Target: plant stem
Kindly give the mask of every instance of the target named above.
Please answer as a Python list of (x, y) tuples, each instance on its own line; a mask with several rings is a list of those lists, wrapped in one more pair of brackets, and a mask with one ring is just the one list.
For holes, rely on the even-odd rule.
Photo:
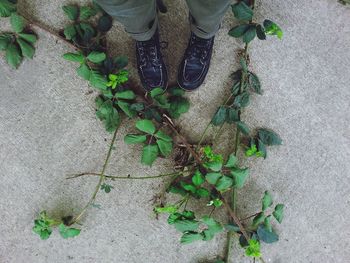
[[(179, 175), (184, 173), (186, 172), (172, 172), (174, 173), (160, 174), (156, 176), (144, 176), (140, 177), (124, 176), (120, 176), (104, 175), (105, 178), (114, 179), (134, 180), (142, 180), (159, 178), (163, 177)], [(89, 172), (85, 173), (78, 174), (65, 178), (68, 179), (72, 179), (77, 178), (83, 176), (103, 176), (99, 173)]]
[(105, 171), (108, 165), (110, 157), (112, 152), (113, 146), (115, 142), (118, 130), (119, 127), (117, 127), (113, 135), (112, 141), (111, 141), (107, 155), (102, 169), (101, 173), (99, 174), (100, 178), (97, 185), (96, 186), (95, 190), (92, 195), (90, 199), (79, 214), (79, 215), (74, 218), (70, 224), (71, 225), (79, 221), (79, 220), (85, 213), (91, 204), (95, 201), (97, 194), (100, 189), (101, 186), (104, 181), (105, 177)]

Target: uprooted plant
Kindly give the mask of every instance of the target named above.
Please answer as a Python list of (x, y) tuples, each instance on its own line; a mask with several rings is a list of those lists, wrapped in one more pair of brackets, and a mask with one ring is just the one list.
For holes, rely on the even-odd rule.
[[(266, 190), (261, 201), (261, 209), (252, 215), (242, 219), (236, 214), (237, 202), (237, 191), (243, 188), (249, 176), (249, 168), (242, 165), (243, 160), (239, 160), (239, 156), (267, 158), (267, 146), (279, 145), (283, 142), (278, 135), (270, 129), (260, 128), (253, 131), (241, 119), (241, 110), (249, 105), (250, 97), (253, 93), (262, 94), (261, 86), (258, 76), (250, 70), (249, 44), (256, 36), (261, 40), (265, 40), (267, 35), (275, 35), (281, 39), (283, 34), (278, 25), (266, 18), (261, 25), (253, 20), (254, 8), (254, 1), (244, 0), (232, 5), (233, 14), (241, 23), (229, 31), (230, 36), (242, 39), (245, 45), (239, 59), (242, 68), (232, 74), (232, 86), (230, 95), (218, 109), (196, 144), (190, 144), (184, 135), (180, 133), (173, 121), (189, 110), (189, 101), (183, 97), (184, 91), (174, 86), (165, 92), (158, 87), (145, 96), (139, 88), (130, 83), (126, 67), (128, 62), (126, 57), (122, 56), (113, 57), (109, 55), (105, 35), (112, 25), (112, 19), (96, 5), (80, 7), (76, 5), (63, 6), (63, 11), (71, 22), (56, 36), (65, 39), (75, 48), (76, 52), (64, 54), (64, 59), (77, 63), (77, 74), (91, 84), (100, 93), (96, 99), (96, 116), (103, 122), (105, 129), (113, 135), (101, 172), (86, 172), (72, 175), (67, 178), (95, 176), (100, 178), (88, 202), (76, 216), (68, 215), (60, 219), (51, 219), (44, 210), (35, 221), (33, 231), (43, 239), (48, 239), (55, 226), (63, 238), (75, 237), (80, 233), (80, 229), (71, 227), (80, 221), (90, 207), (94, 205), (99, 190), (109, 194), (113, 190), (112, 182), (116, 180), (143, 180), (167, 177), (172, 178), (166, 192), (178, 195), (180, 199), (174, 203), (162, 202), (154, 208), (155, 214), (168, 213), (168, 223), (182, 233), (180, 242), (186, 244), (199, 240), (206, 241), (213, 239), (216, 234), (226, 230), (228, 234), (227, 251), (224, 261), (229, 262), (233, 236), (237, 237), (247, 256), (261, 259), (260, 242), (271, 243), (278, 241), (278, 236), (273, 228), (273, 219), (281, 224), (283, 217), (283, 204), (273, 205), (272, 195)], [(136, 119), (135, 124), (138, 133), (128, 134), (123, 138), (126, 144), (142, 144), (141, 164), (151, 166), (158, 157), (164, 158), (174, 156), (174, 167), (170, 173), (140, 177), (106, 175), (105, 171), (109, 163), (119, 127), (124, 117)], [(33, 44), (36, 40), (35, 35), (24, 30), (24, 18), (15, 13), (14, 1), (0, 0), (0, 16), (11, 16), (11, 24), (15, 32), (0, 36), (0, 47), (6, 50), (7, 61), (14, 67), (18, 67), (20, 55), (31, 57), (34, 52), (29, 52), (23, 45), (23, 41)], [(201, 145), (212, 127), (218, 126), (214, 138), (219, 138), (221, 129), (225, 124), (235, 126), (234, 152), (226, 157), (216, 152), (214, 144)], [(192, 211), (187, 208), (188, 202), (195, 202), (196, 207), (209, 207), (209, 212), (198, 216), (198, 211)], [(228, 212), (229, 219), (222, 222), (215, 216), (216, 211), (223, 208)], [(99, 13), (103, 14), (96, 19), (91, 19)], [(243, 149), (244, 154), (239, 154), (239, 149)], [(17, 54), (14, 59), (12, 52)]]

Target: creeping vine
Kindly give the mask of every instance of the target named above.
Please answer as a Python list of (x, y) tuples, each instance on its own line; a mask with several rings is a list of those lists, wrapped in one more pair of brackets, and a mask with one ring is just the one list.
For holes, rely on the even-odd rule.
[[(129, 73), (127, 69), (128, 59), (124, 56), (111, 57), (108, 53), (106, 35), (112, 25), (112, 19), (96, 4), (86, 6), (68, 5), (62, 8), (70, 22), (61, 32), (57, 33), (17, 13), (14, 0), (0, 0), (0, 16), (9, 17), (14, 32), (0, 33), (0, 50), (5, 50), (7, 63), (16, 69), (24, 57), (33, 58), (37, 37), (25, 24), (34, 25), (52, 34), (66, 42), (74, 48), (74, 52), (64, 54), (62, 58), (77, 64), (76, 73), (99, 92), (96, 101), (96, 116), (103, 124), (106, 130), (113, 135), (101, 172), (85, 172), (69, 175), (67, 179), (99, 177), (98, 183), (86, 204), (75, 216), (69, 215), (59, 219), (53, 219), (43, 210), (34, 222), (33, 231), (43, 239), (48, 239), (56, 227), (63, 238), (71, 238), (80, 234), (81, 229), (74, 227), (94, 204), (99, 191), (110, 193), (113, 189), (112, 182), (116, 180), (137, 180), (158, 179), (170, 177), (170, 182), (166, 188), (166, 193), (178, 195), (178, 200), (173, 203), (165, 203), (165, 194), (162, 193), (163, 200), (153, 209), (156, 214), (168, 214), (167, 222), (181, 233), (180, 242), (186, 244), (196, 241), (210, 241), (219, 233), (227, 230), (227, 245), (224, 258), (216, 262), (229, 262), (231, 251), (235, 237), (248, 256), (264, 262), (260, 248), (261, 242), (270, 243), (278, 241), (278, 235), (274, 229), (274, 221), (282, 223), (284, 204), (273, 205), (273, 198), (268, 190), (262, 194), (261, 209), (252, 215), (242, 218), (237, 215), (237, 191), (243, 188), (249, 177), (249, 168), (242, 165), (241, 155), (250, 158), (267, 158), (267, 147), (282, 144), (281, 138), (272, 130), (265, 128), (251, 129), (241, 118), (242, 110), (249, 105), (251, 96), (255, 94), (262, 95), (261, 84), (257, 75), (250, 70), (249, 44), (255, 39), (264, 40), (269, 36), (277, 36), (280, 40), (283, 35), (281, 28), (275, 23), (267, 19), (260, 23), (254, 20), (255, 0), (242, 0), (232, 5), (232, 11), (239, 24), (231, 29), (228, 34), (243, 41), (244, 46), (239, 56), (240, 69), (232, 74), (232, 86), (229, 97), (219, 107), (196, 144), (189, 143), (185, 135), (180, 133), (174, 121), (188, 111), (191, 103), (184, 97), (184, 91), (177, 87), (171, 87), (165, 92), (162, 88), (157, 88), (146, 94), (129, 80)], [(125, 144), (139, 144), (142, 149), (140, 160), (143, 165), (152, 166), (158, 157), (174, 157), (174, 166), (170, 172), (158, 175), (138, 177), (110, 175), (105, 174), (107, 169), (119, 128), (124, 118), (134, 118), (136, 133), (124, 135)], [(224, 125), (235, 126), (234, 151), (228, 156), (216, 152), (215, 144)], [(188, 202), (195, 202), (197, 207), (209, 208), (208, 213), (189, 210), (187, 206)], [(228, 215), (227, 219), (220, 221), (215, 215), (219, 209), (225, 209)], [(219, 127), (212, 138), (212, 143), (203, 143), (213, 127)]]

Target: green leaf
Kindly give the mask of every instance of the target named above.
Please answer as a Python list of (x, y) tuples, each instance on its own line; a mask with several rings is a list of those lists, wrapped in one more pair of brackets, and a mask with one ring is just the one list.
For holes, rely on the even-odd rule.
[(89, 6), (83, 6), (79, 8), (81, 9), (80, 10), (79, 19), (82, 20), (86, 20), (90, 18), (92, 16), (96, 15), (97, 13), (95, 9)]
[(19, 33), (18, 36), (28, 42), (32, 44), (35, 44), (37, 40), (37, 39), (36, 35), (33, 34)]
[(24, 18), (16, 13), (12, 13), (10, 18), (10, 22), (13, 29), (16, 33), (18, 33), (22, 32), (25, 26), (25, 22)]
[(277, 134), (271, 130), (266, 129), (262, 128), (261, 127), (258, 131), (258, 137), (260, 141), (264, 144), (269, 146), (276, 145), (281, 145), (282, 143), (282, 141), (278, 134)]
[(1, 0), (0, 3), (0, 17), (8, 17), (12, 14), (11, 13), (16, 11), (16, 5), (7, 0)]
[(156, 213), (168, 213), (172, 214), (177, 212), (178, 208), (176, 205), (167, 205), (164, 207), (157, 207), (154, 209)]
[(96, 100), (96, 104), (98, 109), (96, 113), (96, 116), (104, 123), (105, 127), (108, 132), (114, 132), (117, 127), (118, 127), (120, 122), (120, 118), (119, 114), (115, 108), (114, 109), (112, 101), (108, 99), (108, 100), (101, 102), (101, 98), (97, 98)]
[(207, 189), (202, 187), (202, 188), (197, 189), (195, 193), (197, 195), (200, 197), (206, 198), (204, 197), (209, 197), (210, 194), (208, 190)]
[(253, 226), (257, 226), (261, 223), (264, 222), (265, 218), (265, 216), (263, 212), (261, 212), (257, 214), (253, 219)]
[(235, 109), (230, 107), (230, 108), (227, 109), (227, 114), (226, 121), (230, 124), (234, 123), (238, 121), (239, 121), (239, 113), (238, 109)]
[(247, 92), (245, 92), (235, 97), (234, 102), (234, 104), (238, 107), (245, 107), (249, 105), (250, 97), (249, 93)]
[(81, 77), (86, 80), (90, 80), (90, 78), (91, 72), (89, 67), (84, 63), (82, 63), (78, 69), (77, 67), (77, 74)]
[(230, 223), (226, 225), (225, 224), (225, 228), (229, 231), (236, 232), (240, 232), (240, 228), (235, 224), (234, 223)]
[(250, 239), (249, 242), (249, 246), (246, 248), (245, 253), (247, 256), (252, 257), (258, 258), (261, 257), (260, 246), (260, 242), (256, 240), (252, 239)]
[(239, 20), (243, 21), (247, 21), (252, 20), (253, 16), (253, 10), (247, 5), (246, 5), (244, 1), (240, 1), (240, 2), (233, 5), (232, 6), (232, 10), (234, 14), (235, 17)]
[(106, 194), (107, 193), (110, 193), (113, 188), (114, 188), (112, 185), (106, 184), (105, 183), (101, 185), (101, 190), (104, 190)]
[(135, 111), (131, 109), (131, 105), (127, 102), (125, 101), (119, 100), (118, 99), (117, 104), (124, 113), (130, 118), (134, 117), (136, 114), (136, 112)]
[(91, 70), (90, 73), (90, 84), (94, 87), (101, 90), (106, 90), (107, 87), (106, 86), (107, 82), (105, 78), (102, 74), (97, 71), (93, 70)]
[(199, 233), (195, 232), (187, 232), (189, 233), (184, 233), (181, 238), (180, 241), (183, 244), (189, 244), (195, 241), (201, 240), (203, 239), (203, 235)]
[(168, 92), (173, 96), (180, 96), (180, 97), (184, 95), (185, 93), (186, 92), (182, 89), (178, 87), (174, 87), (169, 89), (168, 88)]
[(231, 174), (233, 177), (233, 182), (234, 180), (233, 186), (236, 188), (242, 188), (244, 185), (248, 177), (249, 173), (249, 169), (247, 168), (242, 169), (238, 168), (235, 168), (231, 170)]
[(265, 34), (268, 35), (275, 35), (280, 39), (282, 39), (283, 35), (283, 32), (281, 28), (275, 23), (270, 20), (265, 19), (263, 23), (265, 30)]
[(144, 103), (140, 102), (141, 103), (135, 103), (131, 104), (130, 108), (131, 110), (135, 110), (135, 111), (139, 112), (143, 110), (144, 110), (145, 106)]
[(260, 240), (266, 243), (273, 243), (278, 241), (279, 240), (278, 235), (273, 231), (274, 230), (270, 231), (262, 224), (260, 225), (259, 225), (257, 230), (257, 234)]
[(256, 36), (256, 27), (253, 25), (251, 25), (244, 34), (243, 37), (243, 41), (244, 43), (248, 43), (252, 41)]
[(158, 130), (154, 135), (157, 139), (161, 139), (168, 142), (172, 142), (172, 138), (160, 130)]
[(255, 154), (259, 157), (263, 157), (265, 159), (267, 155), (267, 152), (265, 144), (261, 142), (262, 141), (258, 139), (258, 152)]
[(186, 183), (182, 181), (180, 183), (181, 187), (187, 191), (188, 191), (194, 194), (196, 191), (196, 187), (194, 185)]
[(20, 52), (16, 45), (11, 43), (12, 44), (9, 44), (6, 50), (6, 60), (9, 65), (13, 68), (15, 69), (18, 67), (22, 60), (22, 57)]
[(65, 239), (74, 237), (78, 235), (79, 235), (81, 230), (79, 229), (73, 228), (69, 228), (62, 223), (61, 223), (58, 227), (60, 235)]
[(260, 40), (265, 40), (266, 38), (266, 36), (264, 28), (260, 25), (260, 24), (256, 26), (257, 36)]
[(156, 130), (156, 128), (152, 121), (148, 120), (138, 120), (135, 125), (137, 129), (146, 133), (150, 134), (154, 134)]
[(257, 75), (251, 72), (249, 72), (249, 77), (248, 79), (249, 83), (249, 87), (256, 93), (261, 95), (262, 94), (261, 85), (260, 81)]
[(207, 173), (205, 177), (208, 182), (209, 183), (215, 185), (216, 185), (217, 182), (220, 177), (222, 177), (222, 174), (220, 173)]
[(238, 38), (244, 35), (244, 33), (248, 30), (249, 26), (248, 24), (244, 24), (236, 26), (229, 31), (228, 34), (233, 37)]
[(185, 98), (177, 96), (170, 98), (170, 108), (168, 109), (169, 111), (170, 116), (174, 118), (178, 118), (183, 114), (189, 111), (190, 105), (189, 101)]
[(127, 134), (124, 138), (124, 142), (127, 144), (132, 144), (143, 143), (147, 140), (147, 136), (146, 135), (132, 134)]
[(0, 35), (0, 50), (5, 50), (10, 43), (11, 43), (12, 35), (12, 34), (7, 33), (3, 33), (1, 34)]
[(278, 222), (281, 223), (283, 219), (283, 215), (284, 205), (282, 204), (277, 204), (275, 207), (273, 214), (273, 215)]
[[(112, 17), (106, 14), (102, 16), (98, 19), (97, 29), (102, 32), (107, 32), (111, 29), (113, 20), (112, 21)], [(122, 66), (121, 68), (123, 68)]]
[(65, 37), (67, 40), (71, 40), (75, 38), (77, 34), (76, 30), (74, 26), (75, 25), (69, 25), (64, 28), (64, 33)]
[(203, 176), (199, 170), (198, 169), (194, 172), (196, 173), (192, 176), (192, 182), (195, 186), (199, 186), (205, 182), (205, 180)]
[(272, 216), (271, 215), (267, 216), (264, 220), (264, 224), (266, 228), (269, 232), (272, 232), (273, 231), (272, 228), (271, 222)]
[(217, 111), (213, 117), (211, 122), (212, 122), (213, 125), (217, 126), (221, 125), (225, 122), (227, 114), (227, 108), (224, 106), (220, 106)]
[(208, 216), (204, 216), (202, 219), (203, 223), (207, 225), (208, 229), (203, 231), (204, 235), (204, 239), (203, 240), (207, 241), (213, 239), (213, 238), (215, 235), (223, 230), (223, 226), (218, 222), (212, 218)]
[(124, 91), (120, 91), (115, 93), (115, 97), (119, 99), (126, 99), (130, 100), (135, 99), (136, 95), (135, 94), (132, 90), (126, 90)]
[(158, 146), (156, 145), (145, 145), (143, 148), (142, 156), (141, 159), (141, 163), (147, 165), (151, 166), (156, 159), (159, 153)]
[(237, 127), (243, 134), (248, 135), (249, 135), (250, 129), (249, 131), (249, 127), (244, 123), (245, 122), (239, 121), (237, 122), (236, 123)]
[(221, 171), (222, 165), (222, 161), (220, 160), (216, 161), (205, 162), (204, 165), (205, 167), (213, 171), (217, 172)]
[(79, 10), (77, 6), (73, 5), (69, 5), (67, 6), (63, 6), (62, 8), (64, 12), (70, 20), (74, 20), (73, 21), (77, 19), (78, 18), (78, 14)]
[(157, 139), (156, 142), (162, 155), (166, 157), (167, 157), (171, 154), (173, 147), (172, 142), (161, 140), (163, 139)]
[(264, 211), (269, 207), (271, 206), (273, 202), (271, 194), (267, 191), (266, 190), (262, 199), (262, 211)]
[(229, 189), (233, 184), (233, 179), (227, 176), (224, 176), (219, 179), (218, 180), (216, 184), (216, 189), (221, 192), (223, 192)]
[(232, 153), (232, 155), (231, 153), (225, 165), (225, 167), (232, 168), (236, 166), (237, 162), (237, 160), (238, 160), (236, 156)]
[(153, 99), (154, 98), (157, 96), (164, 94), (165, 91), (161, 88), (159, 87), (157, 88), (155, 88), (150, 91), (150, 95)]
[(248, 72), (248, 68), (247, 63), (244, 57), (240, 57), (240, 64), (242, 69), (244, 73), (247, 73)]
[(184, 219), (186, 220), (179, 220), (175, 221), (175, 225), (174, 223), (176, 229), (181, 232), (192, 231), (193, 231), (197, 230), (199, 226), (199, 222), (194, 220), (190, 220)]
[(35, 51), (34, 47), (31, 44), (20, 38), (17, 38), (17, 42), (19, 45), (21, 49), (22, 53), (23, 56), (27, 58), (32, 59), (34, 55)]
[(105, 60), (106, 58), (106, 54), (104, 52), (92, 51), (87, 57), (88, 60), (94, 63), (99, 63)]
[(80, 53), (67, 53), (63, 55), (63, 57), (64, 59), (69, 61), (83, 63), (84, 61), (84, 56), (83, 54), (79, 52)]

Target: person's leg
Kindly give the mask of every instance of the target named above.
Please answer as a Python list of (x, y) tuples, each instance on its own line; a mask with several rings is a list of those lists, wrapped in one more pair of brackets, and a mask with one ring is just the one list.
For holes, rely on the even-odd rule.
[(224, 15), (230, 6), (231, 0), (186, 0), (188, 6), (190, 11), (191, 31), (199, 37), (206, 39), (212, 38), (219, 29)]
[(178, 82), (179, 86), (186, 90), (190, 91), (199, 87), (203, 82), (208, 72), (211, 58), (214, 41), (214, 37), (220, 26), (222, 19), (230, 4), (231, 0), (186, 0), (190, 10), (191, 32), (191, 37), (178, 71)]
[(97, 3), (111, 16), (124, 25), (125, 29), (136, 41), (136, 50), (137, 66), (140, 79), (145, 89), (149, 91), (157, 87), (166, 88), (168, 80), (166, 66), (163, 60), (160, 48), (156, 7), (156, 0), (96, 0)]
[(118, 21), (124, 26), (126, 31), (131, 35), (131, 37), (138, 41), (145, 41), (151, 39), (155, 32), (158, 26), (156, 7), (156, 0), (96, 0), (97, 3), (110, 15)]

